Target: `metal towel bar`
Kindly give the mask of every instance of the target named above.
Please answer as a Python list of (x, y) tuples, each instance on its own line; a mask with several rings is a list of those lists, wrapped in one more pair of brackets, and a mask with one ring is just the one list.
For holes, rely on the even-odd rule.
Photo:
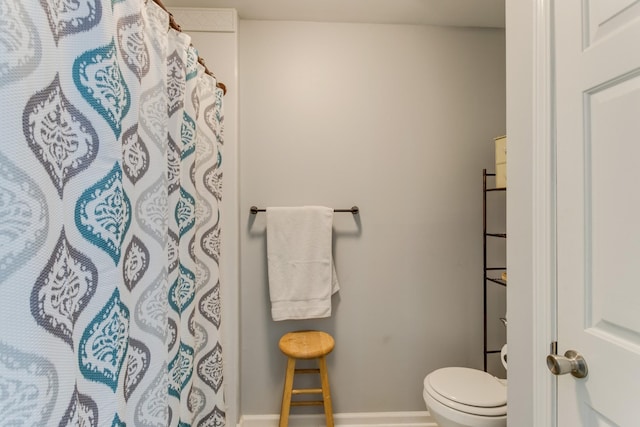
[[(348, 209), (334, 209), (334, 212), (348, 212), (353, 214), (354, 215), (359, 214), (359, 208), (358, 206), (354, 206)], [(264, 208), (259, 208), (255, 206), (251, 206), (250, 209), (250, 213), (252, 214), (256, 214), (259, 212), (264, 212), (267, 210)]]

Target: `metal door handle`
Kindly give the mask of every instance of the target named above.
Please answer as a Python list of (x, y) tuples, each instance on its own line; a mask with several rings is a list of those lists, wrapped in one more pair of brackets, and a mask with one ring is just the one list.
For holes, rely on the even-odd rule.
[(546, 357), (547, 365), (550, 371), (555, 375), (562, 375), (570, 373), (577, 378), (585, 378), (588, 374), (588, 369), (586, 361), (580, 354), (573, 350), (569, 350), (565, 352), (564, 357), (556, 354), (551, 354)]

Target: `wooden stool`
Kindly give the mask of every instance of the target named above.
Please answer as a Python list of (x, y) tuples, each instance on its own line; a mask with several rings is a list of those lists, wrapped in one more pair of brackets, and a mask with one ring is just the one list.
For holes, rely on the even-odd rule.
[[(324, 332), (318, 331), (297, 331), (285, 334), (279, 341), (279, 348), (288, 358), (281, 410), (279, 427), (287, 427), (290, 409), (291, 406), (305, 406), (320, 405), (324, 406), (327, 427), (334, 427), (330, 391), (325, 357), (334, 349), (335, 342), (332, 336)], [(299, 373), (304, 374), (314, 373), (320, 375), (321, 383), (321, 388), (293, 389), (294, 375)], [(295, 369), (297, 359), (317, 359), (319, 368), (315, 369)], [(292, 396), (300, 394), (322, 394), (322, 400), (302, 401), (292, 401)]]

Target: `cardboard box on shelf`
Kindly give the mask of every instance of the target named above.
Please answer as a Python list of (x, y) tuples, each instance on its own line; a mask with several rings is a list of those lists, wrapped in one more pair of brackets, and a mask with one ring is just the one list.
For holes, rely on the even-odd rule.
[(502, 136), (494, 139), (495, 145), (495, 164), (496, 162), (495, 171), (496, 175), (495, 178), (496, 188), (506, 188), (507, 184), (507, 178), (506, 174), (507, 170), (506, 166), (507, 158), (507, 136)]

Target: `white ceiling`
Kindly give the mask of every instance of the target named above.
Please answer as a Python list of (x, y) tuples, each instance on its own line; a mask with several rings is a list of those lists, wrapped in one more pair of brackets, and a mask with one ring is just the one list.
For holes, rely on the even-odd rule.
[(314, 21), (327, 22), (344, 22), (442, 25), (503, 28), (505, 15), (504, 8), (504, 0), (163, 0), (166, 7), (235, 8), (241, 19)]

